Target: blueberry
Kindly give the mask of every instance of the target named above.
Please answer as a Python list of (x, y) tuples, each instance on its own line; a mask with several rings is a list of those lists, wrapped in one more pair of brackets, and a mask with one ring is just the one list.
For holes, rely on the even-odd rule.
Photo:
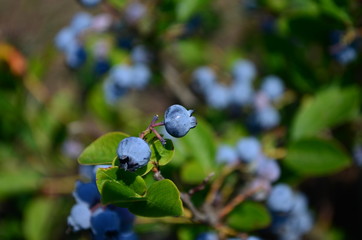
[(88, 204), (89, 207), (91, 207), (98, 203), (100, 200), (100, 194), (97, 187), (95, 182), (85, 183), (78, 181), (76, 184), (76, 188), (74, 192), (73, 191), (73, 195), (77, 202), (84, 203)]
[(90, 222), (91, 222), (91, 226), (92, 232), (94, 235), (95, 239), (103, 240), (104, 239), (118, 239), (120, 232), (121, 220), (117, 214), (118, 213), (116, 213), (110, 210), (106, 209), (104, 210), (96, 211), (92, 216)]
[(103, 87), (105, 98), (107, 103), (112, 105), (113, 104), (121, 97), (125, 95), (127, 92), (128, 91), (127, 88), (121, 86), (111, 78), (108, 77), (105, 81)]
[(248, 163), (253, 162), (251, 161), (255, 160), (260, 156), (261, 152), (261, 146), (259, 140), (254, 137), (246, 137), (248, 138), (244, 138), (238, 141), (237, 146), (236, 145), (238, 155), (241, 160), (242, 161)]
[(357, 52), (354, 47), (348, 46), (346, 47), (345, 47), (341, 50), (335, 55), (336, 60), (341, 64), (345, 65), (353, 61), (357, 58)]
[(216, 233), (210, 232), (204, 232), (206, 233), (202, 233), (197, 236), (196, 240), (217, 240), (219, 239)]
[(78, 231), (83, 229), (87, 229), (90, 228), (90, 224), (91, 212), (88, 205), (83, 203), (76, 203), (72, 208), (70, 212), (70, 216), (68, 216), (68, 224), (72, 227), (74, 231)]
[(57, 48), (61, 51), (65, 51), (69, 44), (74, 44), (71, 42), (76, 42), (76, 35), (73, 29), (69, 27), (68, 27), (61, 29), (57, 34), (54, 41)]
[(282, 95), (284, 91), (284, 85), (282, 81), (279, 77), (272, 75), (271, 75), (264, 78), (261, 87), (261, 91), (262, 91), (267, 95), (270, 100), (275, 100), (279, 99)]
[(80, 3), (86, 7), (93, 7), (98, 5), (102, 0), (79, 0)]
[(86, 62), (87, 54), (83, 46), (78, 42), (72, 42), (66, 47), (65, 52), (65, 54), (66, 64), (70, 67), (75, 69), (79, 67)]
[(269, 159), (265, 157), (262, 157), (260, 161), (257, 168), (257, 173), (259, 177), (266, 179), (272, 182), (276, 181), (280, 176), (281, 171), (279, 166), (277, 162), (273, 159)]
[(256, 68), (253, 62), (252, 62), (248, 60), (238, 60), (238, 61), (234, 63), (233, 70), (232, 69), (235, 80), (237, 81), (244, 82), (249, 82), (249, 83), (255, 78), (256, 74)]
[(133, 24), (140, 20), (144, 15), (146, 11), (146, 6), (143, 4), (139, 2), (131, 2), (126, 8), (124, 12), (124, 16), (126, 21), (130, 24)]
[(205, 94), (206, 101), (208, 105), (216, 109), (223, 109), (229, 106), (231, 98), (229, 97), (231, 97), (229, 89), (226, 86), (216, 83), (214, 84), (208, 88)]
[(259, 237), (251, 236), (250, 236), (245, 240), (261, 240)]
[(128, 65), (124, 65), (120, 64), (113, 67), (110, 72), (110, 78), (118, 84), (118, 86), (122, 87), (123, 88), (128, 88), (132, 86), (133, 76), (133, 71), (132, 67)]
[(140, 45), (135, 47), (134, 47), (131, 52), (131, 56), (133, 63), (144, 63), (144, 64), (148, 62), (149, 60), (149, 54), (144, 46)]
[(295, 192), (294, 195), (294, 202), (292, 212), (294, 214), (302, 213), (306, 211), (307, 211), (308, 206), (308, 202), (306, 197), (303, 193), (299, 192)]
[(185, 136), (189, 131), (192, 128), (196, 127), (197, 123), (196, 118), (192, 116), (193, 110), (188, 110), (182, 106), (180, 105), (171, 105), (166, 111), (164, 115), (166, 131), (172, 136), (177, 138)]
[(137, 240), (139, 239), (135, 232), (131, 231), (127, 231), (129, 232), (122, 232), (119, 237), (118, 240)]
[(104, 74), (108, 72), (111, 67), (111, 64), (109, 60), (107, 59), (101, 58), (99, 58), (95, 60), (94, 71), (99, 76)]
[(246, 82), (235, 82), (231, 85), (230, 92), (230, 102), (236, 105), (241, 106), (251, 103), (253, 99), (254, 91), (250, 83)]
[(271, 106), (267, 106), (267, 107), (260, 109), (257, 110), (255, 114), (256, 121), (259, 126), (264, 129), (269, 129), (275, 127), (279, 124), (280, 120), (280, 116), (278, 111), (273, 107)]
[(122, 220), (121, 231), (124, 232), (128, 232), (132, 231), (133, 226), (135, 219), (135, 215), (130, 212), (127, 208), (124, 208), (118, 207), (114, 205), (108, 205), (108, 209), (113, 211), (117, 213)]
[(120, 167), (124, 168), (125, 170), (134, 171), (146, 165), (150, 159), (151, 155), (151, 151), (149, 146), (143, 139), (136, 137), (129, 137), (124, 139), (120, 142), (117, 150), (117, 154), (120, 161)]
[(145, 87), (149, 81), (151, 76), (151, 74), (150, 70), (148, 66), (144, 64), (139, 63), (134, 65), (133, 66), (132, 71), (133, 69), (133, 78), (132, 87), (137, 89), (141, 89)]
[(219, 163), (234, 164), (238, 162), (238, 156), (235, 148), (227, 145), (220, 145), (218, 148), (216, 156), (216, 161)]
[(196, 69), (193, 73), (193, 77), (196, 87), (197, 91), (198, 91), (204, 94), (207, 94), (208, 89), (213, 86), (216, 82), (216, 76), (212, 68), (205, 66), (204, 66)]
[(292, 189), (286, 184), (281, 183), (274, 186), (273, 187), (267, 200), (267, 205), (272, 211), (279, 212), (287, 212), (291, 210), (293, 206), (294, 202), (294, 195)]
[(75, 15), (74, 16), (70, 24), (71, 30), (72, 28), (75, 33), (79, 34), (86, 30), (86, 29), (90, 27), (92, 20), (92, 16), (88, 13), (84, 12), (80, 12)]

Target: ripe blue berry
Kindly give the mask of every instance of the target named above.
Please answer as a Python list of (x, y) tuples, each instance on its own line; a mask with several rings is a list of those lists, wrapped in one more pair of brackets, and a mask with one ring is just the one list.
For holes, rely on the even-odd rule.
[(196, 240), (217, 240), (219, 239), (216, 233), (210, 232), (204, 232), (206, 233), (202, 233), (197, 236)]
[(114, 212), (110, 210), (107, 209), (105, 210), (96, 211), (91, 218), (91, 226), (95, 239), (100, 239), (98, 240), (107, 239), (118, 239), (120, 232), (121, 220), (118, 215)]
[(151, 76), (151, 73), (149, 68), (147, 65), (140, 63), (133, 65), (132, 69), (133, 71), (133, 78), (132, 87), (137, 89), (141, 89), (145, 87), (149, 81)]
[(251, 103), (253, 99), (254, 93), (254, 91), (250, 83), (248, 82), (239, 82), (237, 81), (233, 83), (230, 89), (230, 99), (231, 103), (235, 104), (239, 106), (243, 106), (243, 105)]
[(255, 78), (256, 74), (256, 69), (254, 63), (248, 60), (239, 60), (234, 64), (233, 69), (233, 74), (237, 82), (238, 81), (245, 82), (249, 82), (249, 83)]
[(243, 162), (249, 163), (256, 159), (260, 156), (261, 152), (261, 146), (259, 140), (254, 137), (248, 137), (240, 140), (237, 144), (237, 151), (238, 155)]
[(260, 127), (264, 129), (269, 129), (275, 127), (279, 124), (280, 120), (280, 116), (278, 111), (273, 107), (271, 106), (269, 106), (264, 108), (256, 110), (256, 120)]
[(80, 0), (80, 3), (86, 7), (93, 7), (99, 4), (102, 0)]
[(270, 100), (275, 100), (279, 99), (282, 95), (284, 91), (284, 85), (282, 81), (279, 77), (272, 75), (271, 75), (264, 78), (261, 86), (261, 90), (267, 95)]
[(292, 190), (287, 184), (283, 184), (282, 183), (278, 184), (273, 187), (267, 200), (267, 204), (269, 208), (273, 211), (278, 212), (287, 212), (291, 210), (293, 206), (294, 202), (294, 195)]
[(197, 123), (196, 118), (192, 116), (193, 110), (187, 110), (187, 109), (180, 105), (171, 105), (166, 111), (164, 116), (165, 122), (165, 127), (167, 132), (172, 136), (177, 138), (182, 137), (186, 135), (190, 129), (196, 127)]
[(120, 161), (120, 167), (124, 168), (125, 170), (134, 171), (146, 165), (150, 159), (151, 155), (151, 151), (149, 146), (143, 139), (136, 137), (129, 137), (124, 139), (120, 142), (117, 150), (117, 154)]
[(79, 34), (86, 30), (86, 29), (90, 27), (92, 21), (92, 17), (89, 13), (85, 12), (80, 12), (75, 15), (74, 16), (70, 24), (70, 26), (74, 31), (75, 33)]
[(215, 83), (206, 90), (205, 94), (205, 98), (208, 105), (214, 108), (218, 109), (222, 109), (227, 107), (230, 103), (231, 98), (230, 97), (230, 93), (229, 88), (221, 84)]
[(281, 171), (279, 166), (277, 162), (273, 159), (269, 159), (265, 157), (261, 158), (259, 163), (257, 167), (257, 173), (259, 177), (263, 178), (272, 182), (276, 181), (280, 176)]
[(208, 89), (213, 86), (216, 82), (216, 76), (212, 68), (205, 66), (204, 66), (196, 69), (193, 73), (193, 79), (194, 79), (197, 90), (203, 93), (203, 94), (207, 94)]
[(217, 154), (216, 157), (216, 161), (219, 163), (234, 164), (238, 162), (238, 156), (235, 148), (227, 145), (220, 145), (218, 148)]
[(95, 183), (96, 182), (84, 183), (78, 181), (76, 184), (76, 188), (73, 194), (74, 197), (77, 202), (84, 203), (88, 204), (89, 207), (91, 207), (100, 201), (100, 195), (97, 187)]
[(68, 224), (72, 227), (74, 231), (78, 231), (82, 229), (86, 229), (90, 228), (90, 224), (91, 212), (88, 205), (83, 203), (76, 203), (72, 208), (70, 214), (70, 216), (68, 216)]

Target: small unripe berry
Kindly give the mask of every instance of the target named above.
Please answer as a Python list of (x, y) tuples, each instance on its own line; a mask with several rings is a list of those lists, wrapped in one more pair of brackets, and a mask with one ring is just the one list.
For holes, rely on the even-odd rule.
[(136, 137), (129, 137), (124, 139), (120, 142), (117, 150), (117, 154), (120, 161), (120, 167), (124, 168), (125, 170), (134, 171), (146, 165), (150, 159), (151, 155), (151, 151), (149, 146), (143, 139)]

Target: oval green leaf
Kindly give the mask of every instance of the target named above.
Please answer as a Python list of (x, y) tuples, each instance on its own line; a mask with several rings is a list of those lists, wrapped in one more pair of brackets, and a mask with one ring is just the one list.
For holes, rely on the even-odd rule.
[(126, 134), (121, 132), (110, 132), (100, 137), (93, 142), (87, 147), (85, 149), (81, 154), (78, 159), (79, 164), (94, 165), (107, 164), (111, 164), (115, 157), (117, 148), (120, 141), (130, 136)]
[(326, 128), (335, 126), (353, 118), (356, 117), (359, 111), (359, 91), (357, 88), (353, 87), (343, 89), (336, 87), (331, 87), (317, 94), (314, 99), (312, 99), (302, 106), (298, 112), (294, 120), (291, 134), (293, 139), (299, 139), (304, 137), (313, 136), (320, 131)]
[(257, 230), (263, 228), (267, 226), (271, 223), (271, 217), (268, 211), (264, 205), (254, 202), (249, 201), (239, 204), (227, 217), (227, 224), (231, 227), (239, 231), (250, 231)]
[(182, 202), (180, 198), (180, 194), (177, 188), (173, 182), (167, 179), (153, 183), (148, 189), (146, 197), (146, 201), (133, 203), (129, 208), (130, 211), (136, 215), (147, 217), (154, 217), (177, 216), (181, 216), (183, 213), (183, 209)]
[(127, 203), (137, 201), (141, 201), (145, 200), (144, 195), (146, 192), (147, 188), (143, 178), (132, 172), (121, 169), (117, 167), (111, 167), (109, 168), (102, 168), (98, 169), (96, 174), (97, 182), (97, 186), (101, 194), (101, 199), (103, 204), (118, 203)]
[(335, 142), (314, 138), (309, 138), (307, 139), (302, 139), (291, 143), (288, 149), (287, 155), (285, 161), (286, 165), (293, 169), (299, 173), (306, 175), (320, 175), (329, 174), (341, 170), (345, 168), (351, 164), (351, 160), (347, 154), (343, 151), (339, 145)]
[(172, 159), (174, 155), (174, 147), (172, 141), (169, 139), (165, 139), (166, 141), (165, 147), (159, 140), (154, 141), (151, 145), (150, 147), (152, 152), (150, 160), (158, 163), (158, 165), (163, 166), (170, 162)]

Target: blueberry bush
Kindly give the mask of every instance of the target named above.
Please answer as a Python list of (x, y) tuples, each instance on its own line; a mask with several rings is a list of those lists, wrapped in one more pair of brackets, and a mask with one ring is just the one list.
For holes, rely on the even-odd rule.
[(108, 0), (40, 1), (36, 4), (3, 0), (0, 10), (0, 104), (2, 111), (0, 125), (0, 239), (44, 240), (48, 239), (143, 240), (177, 239), (182, 240), (362, 240), (361, 181), (362, 154), (361, 73), (362, 2), (343, 0), (164, 0), (156, 1), (134, 0)]

